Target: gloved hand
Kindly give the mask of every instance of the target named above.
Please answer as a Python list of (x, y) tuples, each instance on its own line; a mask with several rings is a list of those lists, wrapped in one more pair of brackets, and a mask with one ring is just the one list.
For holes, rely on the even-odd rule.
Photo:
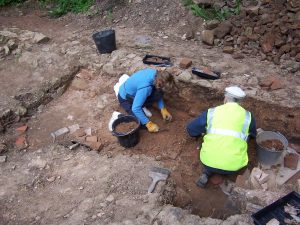
[(162, 116), (165, 121), (171, 121), (172, 119), (172, 115), (168, 112), (166, 108), (162, 108), (161, 111)]
[(149, 132), (158, 132), (159, 130), (158, 124), (157, 126), (155, 123), (154, 123), (150, 121), (144, 126), (146, 126)]

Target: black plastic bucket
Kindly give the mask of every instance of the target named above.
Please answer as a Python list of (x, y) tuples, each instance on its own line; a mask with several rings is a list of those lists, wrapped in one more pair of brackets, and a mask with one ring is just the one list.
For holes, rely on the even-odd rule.
[(115, 31), (111, 29), (107, 30), (104, 30), (93, 34), (92, 36), (95, 43), (100, 54), (110, 53), (115, 50), (116, 50), (116, 46)]
[[(138, 119), (133, 116), (129, 115), (125, 115), (115, 120), (112, 125), (112, 131), (113, 135), (117, 137), (120, 144), (122, 146), (126, 148), (134, 147), (139, 141), (140, 140), (139, 133), (140, 123)], [(121, 123), (126, 123), (130, 122), (136, 122), (138, 127), (128, 133), (119, 133), (115, 131), (116, 126)]]

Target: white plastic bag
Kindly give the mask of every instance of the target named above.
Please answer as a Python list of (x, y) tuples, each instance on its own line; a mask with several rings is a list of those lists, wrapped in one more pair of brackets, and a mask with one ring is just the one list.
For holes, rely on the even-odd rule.
[(115, 95), (118, 96), (120, 86), (129, 78), (129, 75), (125, 74), (123, 74), (119, 79), (119, 80), (114, 86)]

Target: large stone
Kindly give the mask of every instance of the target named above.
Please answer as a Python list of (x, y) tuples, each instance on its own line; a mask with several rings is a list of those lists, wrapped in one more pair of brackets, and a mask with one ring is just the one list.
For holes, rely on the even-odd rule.
[(108, 63), (104, 65), (103, 68), (103, 72), (109, 74), (111, 74), (109, 75), (116, 73), (114, 71), (114, 67), (112, 63)]
[(214, 32), (210, 30), (206, 30), (202, 31), (201, 35), (201, 39), (203, 43), (210, 45), (213, 45), (214, 43)]
[(0, 154), (1, 154), (7, 151), (7, 147), (6, 144), (2, 143), (0, 143)]
[(289, 3), (287, 4), (293, 8), (297, 8), (300, 7), (300, 3), (299, 0), (288, 0), (287, 2)]
[(231, 32), (233, 26), (232, 25), (229, 21), (225, 21), (221, 23), (220, 23), (218, 27), (215, 30), (214, 28), (214, 33), (215, 37), (219, 38), (220, 39), (224, 37)]
[(283, 55), (284, 53), (288, 53), (291, 49), (291, 48), (290, 44), (286, 44), (286, 45), (281, 46), (278, 53), (279, 56)]
[(271, 52), (275, 43), (275, 38), (274, 34), (270, 33), (265, 34), (261, 41), (261, 45), (263, 53), (267, 53)]
[(179, 75), (177, 76), (177, 80), (184, 82), (189, 82), (191, 80), (192, 76), (188, 71), (184, 71)]
[(204, 24), (205, 29), (210, 30), (215, 29), (220, 23), (220, 21), (216, 20), (209, 20), (211, 21), (206, 21)]
[(35, 33), (33, 38), (33, 42), (36, 43), (40, 44), (45, 43), (46, 43), (51, 39), (43, 34), (39, 33)]
[(300, 21), (300, 11), (298, 11), (295, 16), (295, 20), (296, 20)]
[(6, 162), (7, 156), (0, 156), (0, 163), (2, 163)]
[(261, 16), (260, 20), (259, 20), (262, 25), (263, 25), (273, 22), (275, 20), (275, 16), (270, 14), (265, 14), (261, 15)]
[(298, 53), (295, 57), (296, 61), (300, 62), (300, 53)]
[(223, 52), (229, 54), (235, 53), (234, 52), (234, 48), (231, 46), (226, 46), (223, 48)]

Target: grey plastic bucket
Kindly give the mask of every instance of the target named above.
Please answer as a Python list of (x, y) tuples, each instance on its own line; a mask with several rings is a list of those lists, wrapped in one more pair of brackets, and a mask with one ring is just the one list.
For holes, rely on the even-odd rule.
[[(284, 151), (285, 150), (287, 149), (288, 145), (288, 141), (282, 134), (278, 132), (268, 131), (262, 131), (257, 135), (256, 139), (257, 147), (257, 153), (259, 162), (266, 165), (272, 165), (276, 164)], [(271, 149), (267, 149), (267, 148), (261, 146), (260, 143), (267, 140), (274, 140), (274, 139), (278, 140), (282, 143), (284, 147), (283, 151), (275, 151)]]

